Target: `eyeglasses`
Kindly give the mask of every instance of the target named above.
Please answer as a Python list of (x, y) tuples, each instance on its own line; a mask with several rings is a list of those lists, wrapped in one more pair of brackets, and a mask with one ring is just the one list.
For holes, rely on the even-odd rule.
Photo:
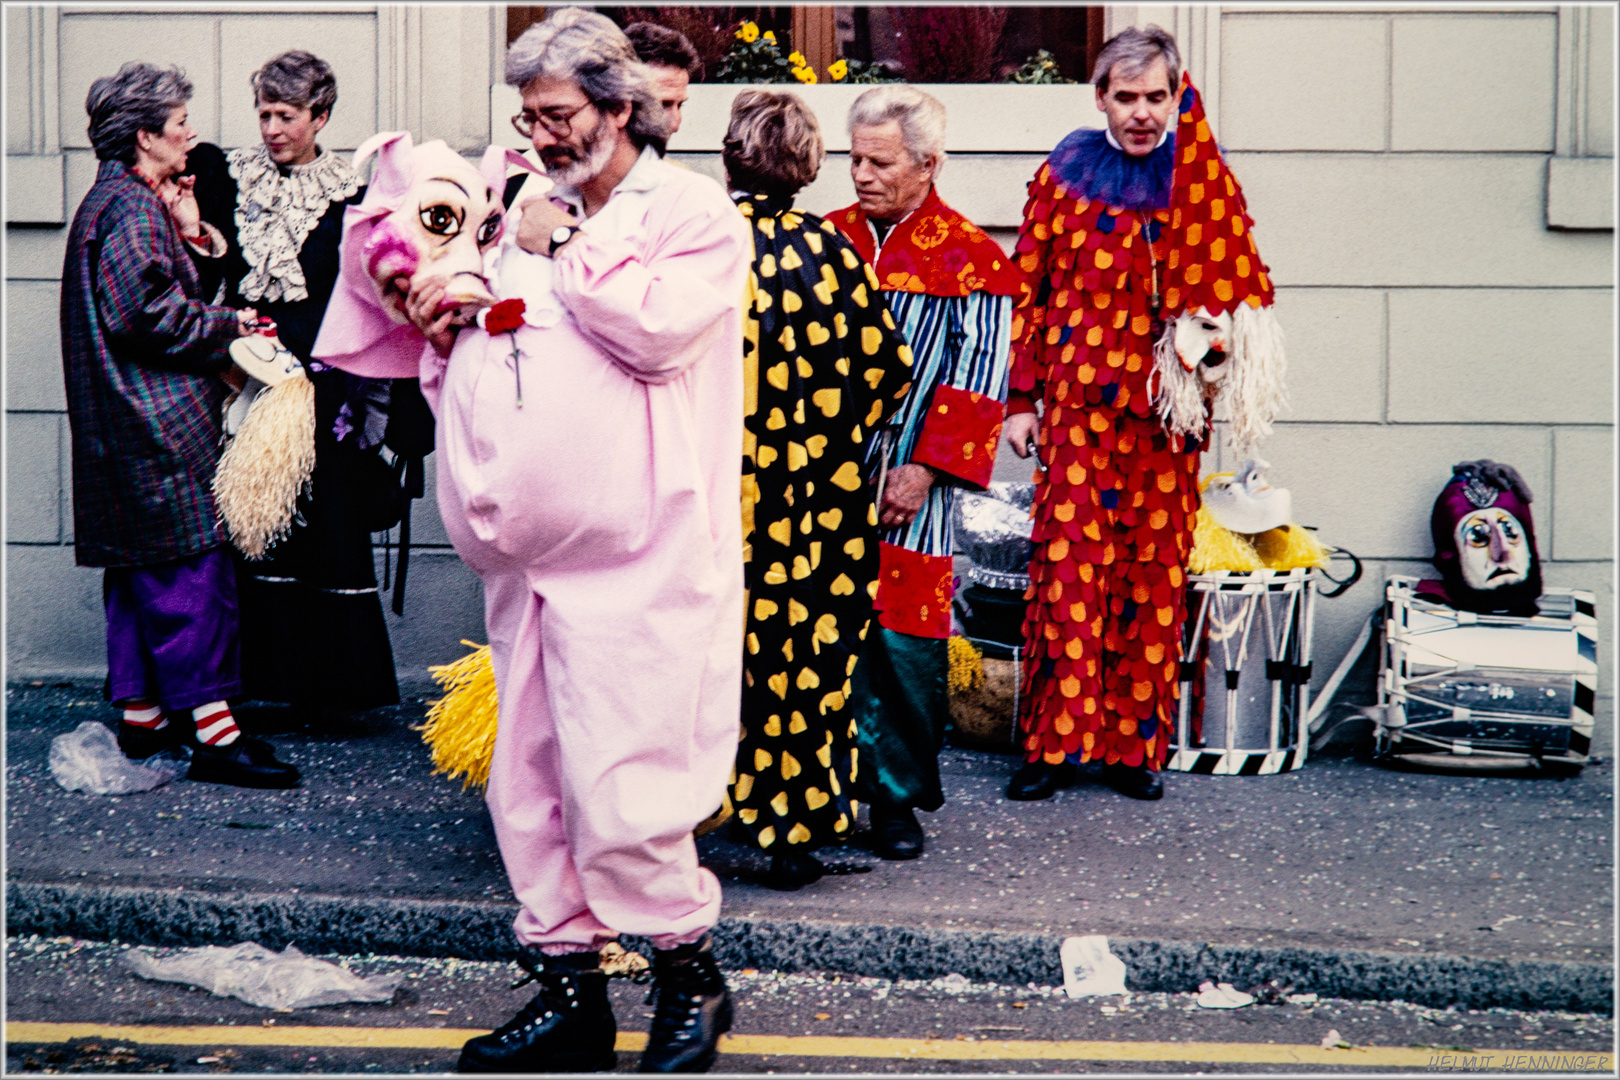
[(515, 129), (525, 138), (532, 138), (536, 126), (543, 127), (553, 138), (565, 138), (571, 133), (574, 117), (594, 102), (587, 102), (567, 112), (547, 110), (534, 115), (526, 111), (511, 117), (511, 122)]

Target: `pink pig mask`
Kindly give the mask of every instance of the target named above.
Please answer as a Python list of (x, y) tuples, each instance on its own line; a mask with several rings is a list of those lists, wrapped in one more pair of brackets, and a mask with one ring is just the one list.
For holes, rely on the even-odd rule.
[(496, 302), (484, 274), (484, 256), (498, 244), (504, 230), (501, 197), (509, 164), (539, 171), (514, 151), (492, 145), (476, 168), (439, 139), (416, 147), (407, 132), (384, 132), (365, 140), (354, 156), (356, 171), (375, 153), (376, 164), (363, 201), (346, 209), (339, 277), (312, 355), (324, 363), (367, 377), (417, 377), (424, 339), (405, 314), (405, 300), (413, 288), (435, 279), (447, 283), (441, 310), (457, 308), (456, 323), (470, 323), (479, 310)]

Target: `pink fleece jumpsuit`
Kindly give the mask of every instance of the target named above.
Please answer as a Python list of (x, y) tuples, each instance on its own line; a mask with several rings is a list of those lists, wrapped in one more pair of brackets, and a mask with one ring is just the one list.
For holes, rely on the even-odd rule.
[(747, 228), (720, 186), (647, 152), (603, 209), (555, 259), (550, 297), (527, 297), (531, 324), (517, 330), (524, 404), (517, 408), (511, 334), (463, 330), (449, 361), (425, 360), (422, 381), (438, 415), (438, 493), (441, 513), (456, 551), (483, 578), (500, 718), (486, 798), (513, 891), (523, 907), (514, 925), (519, 941), (554, 953), (596, 946), (622, 933), (651, 936), (661, 949), (699, 938), (719, 918), (720, 883), (698, 864), (692, 829), (720, 805), (738, 739), (744, 599), (739, 498), (743, 400), (740, 309), (750, 258)]

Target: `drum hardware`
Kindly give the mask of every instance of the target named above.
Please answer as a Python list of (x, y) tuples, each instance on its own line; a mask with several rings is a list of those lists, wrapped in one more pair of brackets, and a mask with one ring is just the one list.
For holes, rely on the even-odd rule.
[(1387, 584), (1383, 615), (1384, 638), (1378, 682), (1378, 705), (1368, 712), (1375, 721), (1374, 746), (1377, 759), (1440, 767), (1548, 767), (1569, 771), (1580, 769), (1589, 759), (1596, 695), (1597, 641), (1594, 597), (1581, 590), (1546, 588), (1535, 617), (1484, 615), (1452, 608), (1417, 595), (1415, 577), (1392, 577)]

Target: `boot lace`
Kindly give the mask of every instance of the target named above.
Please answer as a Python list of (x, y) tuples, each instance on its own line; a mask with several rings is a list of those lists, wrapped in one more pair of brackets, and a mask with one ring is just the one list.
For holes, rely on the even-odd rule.
[(715, 981), (701, 965), (701, 960), (695, 959), (686, 963), (672, 967), (655, 979), (646, 1001), (655, 1010), (650, 1033), (650, 1043), (688, 1041), (698, 1034), (703, 1002), (708, 997), (721, 992), (721, 987), (708, 985)]
[(525, 1032), (561, 1013), (578, 1007), (580, 1000), (577, 973), (560, 964), (542, 964), (526, 953), (519, 953), (516, 961), (528, 974), (511, 985), (514, 990), (532, 982), (540, 985), (540, 991), (515, 1017), (495, 1033), (499, 1038), (505, 1039)]

